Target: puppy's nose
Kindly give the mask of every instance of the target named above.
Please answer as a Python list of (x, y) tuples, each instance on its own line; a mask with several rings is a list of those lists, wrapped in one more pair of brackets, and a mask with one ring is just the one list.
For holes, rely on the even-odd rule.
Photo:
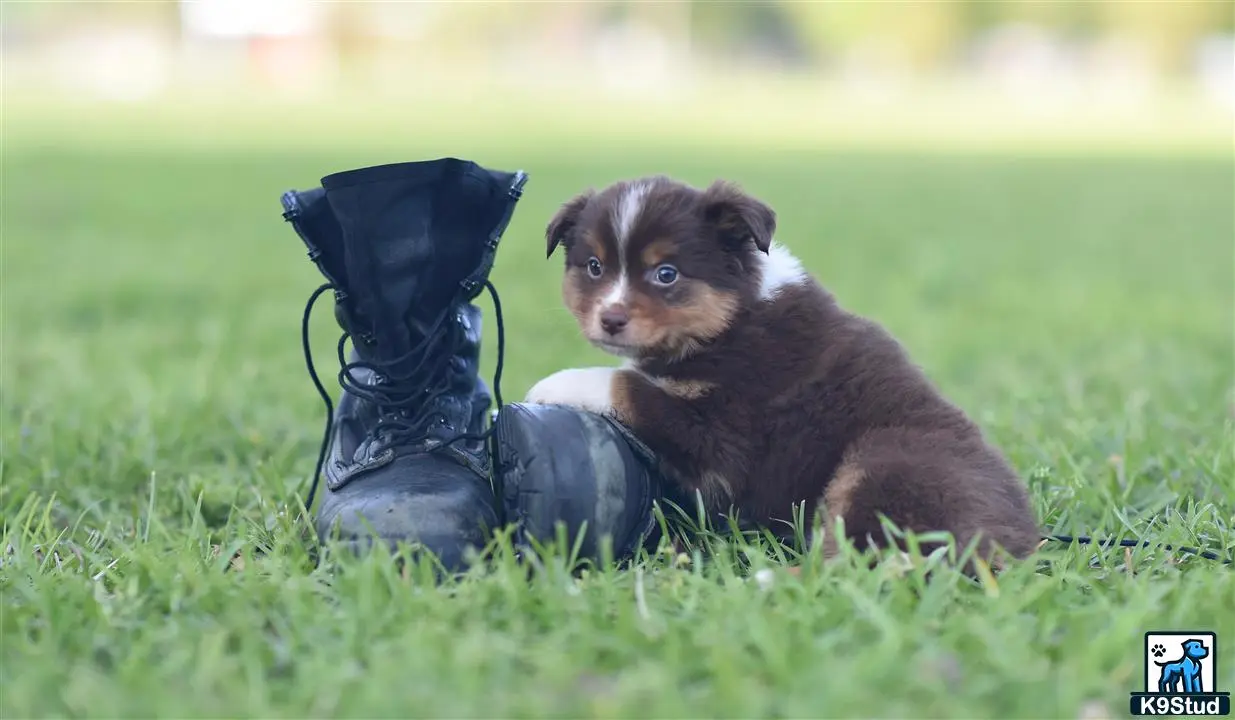
[(600, 316), (600, 322), (603, 329), (607, 334), (614, 335), (619, 333), (628, 325), (630, 318), (628, 312), (624, 307), (612, 307), (603, 310)]

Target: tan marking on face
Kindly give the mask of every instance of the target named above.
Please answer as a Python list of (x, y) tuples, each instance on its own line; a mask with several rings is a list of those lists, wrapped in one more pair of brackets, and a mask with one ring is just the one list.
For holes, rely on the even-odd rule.
[(739, 299), (736, 294), (719, 291), (707, 286), (703, 286), (695, 292), (695, 300), (689, 304), (677, 307), (667, 307), (664, 313), (666, 324), (672, 327), (676, 334), (704, 340), (711, 339), (727, 330), (739, 304)]
[(586, 325), (590, 303), (580, 285), (579, 271), (568, 271), (564, 276), (562, 282), (562, 299), (565, 306), (573, 315), (581, 326)]
[(695, 292), (695, 298), (691, 303), (676, 307), (663, 304), (658, 299), (644, 292), (630, 292), (626, 306), (630, 319), (620, 337), (611, 338), (603, 331), (600, 321), (604, 295), (595, 294), (590, 298), (582, 297), (587, 291), (580, 292), (572, 309), (585, 335), (592, 341), (619, 342), (644, 353), (684, 357), (694, 352), (700, 342), (710, 340), (726, 330), (739, 306), (738, 295), (717, 291), (703, 284)]
[(700, 344), (718, 336), (728, 329), (739, 306), (738, 295), (719, 291), (704, 285), (696, 294), (696, 299), (689, 304), (676, 307), (664, 307), (655, 322), (663, 330), (659, 345), (663, 352), (683, 358), (694, 353)]
[(594, 326), (599, 330), (597, 319), (599, 313), (596, 300), (599, 295), (597, 291), (599, 287), (611, 284), (618, 269), (608, 263), (608, 250), (592, 228), (582, 231), (580, 241), (591, 256), (595, 256), (602, 264), (604, 271), (600, 279), (591, 278), (586, 267), (570, 267), (565, 271), (562, 281), (562, 299), (565, 306), (574, 316), (577, 322), (586, 333), (590, 333), (590, 328)]
[(642, 263), (645, 268), (654, 268), (658, 266), (671, 256), (677, 245), (670, 240), (657, 240), (647, 245), (642, 251), (640, 258)]
[(607, 250), (605, 245), (597, 236), (594, 230), (589, 228), (582, 233), (582, 241), (589, 250), (605, 267), (606, 272), (610, 271), (607, 254)]

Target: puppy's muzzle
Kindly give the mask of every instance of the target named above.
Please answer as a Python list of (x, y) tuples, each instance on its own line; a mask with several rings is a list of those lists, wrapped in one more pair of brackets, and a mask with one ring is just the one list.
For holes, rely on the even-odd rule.
[(630, 315), (626, 308), (622, 306), (611, 306), (602, 310), (599, 318), (600, 324), (605, 333), (612, 336), (619, 334), (626, 328), (630, 320)]

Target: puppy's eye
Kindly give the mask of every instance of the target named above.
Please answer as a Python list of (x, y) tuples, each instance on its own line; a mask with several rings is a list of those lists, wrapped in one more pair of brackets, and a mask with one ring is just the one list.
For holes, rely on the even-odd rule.
[(603, 267), (600, 261), (595, 257), (591, 257), (587, 263), (587, 270), (589, 275), (594, 278), (599, 278), (603, 271)]
[(671, 265), (666, 264), (657, 267), (653, 276), (656, 283), (663, 285), (671, 285), (678, 279), (679, 273), (677, 269)]

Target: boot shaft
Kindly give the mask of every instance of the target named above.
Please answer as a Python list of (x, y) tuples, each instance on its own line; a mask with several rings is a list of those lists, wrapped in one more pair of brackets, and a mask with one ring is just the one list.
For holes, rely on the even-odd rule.
[(446, 159), (392, 164), (335, 173), (322, 178), (322, 187), (306, 191), (286, 191), (282, 197), (284, 213), (308, 249), (310, 258), (335, 290), (336, 317), (341, 327), (353, 337), (364, 361), (387, 364), (392, 373), (400, 375), (399, 360), (429, 335), (448, 308), (476, 298), (490, 272), (498, 243), (521, 196), (526, 174), (489, 170), (469, 161)]
[[(481, 313), (470, 301), (479, 294), (491, 269), (498, 242), (510, 219), (526, 178), (525, 174), (491, 171), (465, 160), (447, 159), (370, 167), (322, 177), (322, 187), (302, 192), (288, 191), (281, 197), (285, 215), (309, 250), (309, 255), (335, 292), (335, 316), (341, 328), (352, 337), (353, 357), (340, 356), (341, 382), (359, 408), (369, 404), (375, 417), (386, 417), (385, 428), (399, 427), (408, 450), (448, 441), (461, 432), (477, 434), (492, 397), (479, 376)], [(381, 447), (364, 442), (357, 455), (381, 452)], [(474, 443), (459, 443), (449, 449), (479, 451)]]
[(348, 302), (345, 278), (343, 231), (327, 200), (324, 188), (320, 187), (305, 191), (287, 190), (281, 197), (284, 220), (290, 223), (307, 248), (309, 258), (316, 266), (334, 290), (334, 314), (340, 329), (354, 336), (357, 330), (368, 326), (356, 318), (349, 317), (349, 310), (354, 304)]
[(345, 314), (362, 357), (396, 379), (406, 379), (421, 371), (417, 348), (451, 319), (446, 316), (477, 295), (491, 270), (498, 242), (509, 221), (525, 178), (522, 174), (488, 170), (472, 162), (449, 158), (439, 160), (393, 164), (336, 173), (321, 179), (326, 198), (342, 232), (342, 266)]

